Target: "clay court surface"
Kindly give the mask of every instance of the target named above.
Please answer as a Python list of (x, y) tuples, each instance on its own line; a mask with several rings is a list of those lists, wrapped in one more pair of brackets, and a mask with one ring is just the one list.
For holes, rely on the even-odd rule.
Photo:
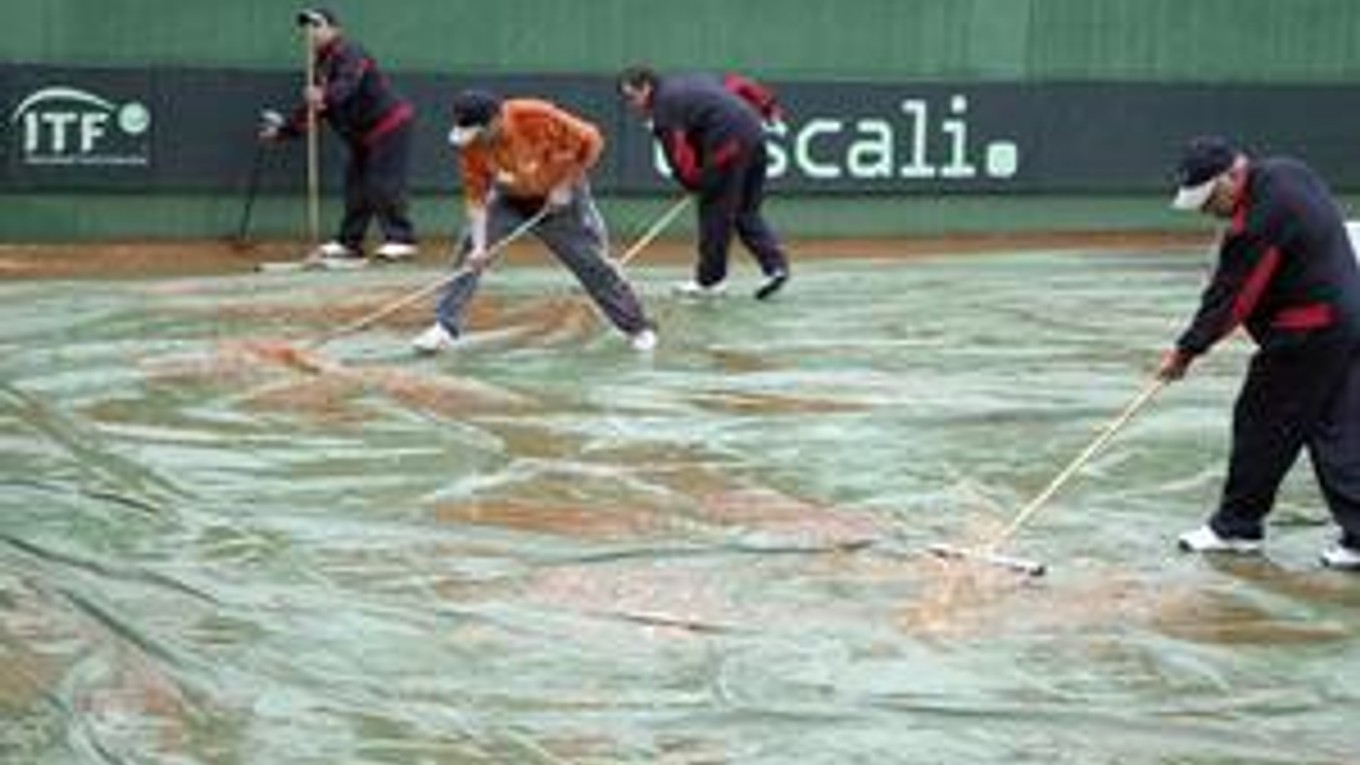
[[(0, 278), (131, 278), (184, 275), (230, 274), (250, 269), (260, 262), (295, 258), (300, 246), (294, 241), (257, 241), (235, 242), (226, 239), (218, 241), (130, 241), (90, 244), (0, 244)], [(1005, 252), (1009, 250), (1129, 248), (1152, 249), (1195, 245), (1204, 241), (1203, 234), (1117, 233), (1037, 233), (1012, 235), (999, 234), (905, 239), (855, 239), (809, 242), (797, 246), (819, 260), (841, 258), (897, 258), (925, 255)], [(658, 241), (648, 246), (641, 258), (649, 263), (687, 264), (693, 256), (692, 242)], [(419, 261), (433, 267), (445, 263), (452, 244), (447, 241), (433, 241), (425, 244)], [(509, 260), (531, 262), (548, 257), (534, 244), (522, 244), (509, 249)]]
[(1199, 523), (1219, 488), (1231, 401), (1249, 348), (1232, 340), (1154, 403), (1008, 544), (1005, 552), (1047, 563), (1047, 578), (940, 560), (924, 552), (937, 541), (965, 545), (990, 538), (1134, 396), (1195, 303), (1207, 263), (1207, 236), (1069, 236), (801, 243), (788, 291), (766, 305), (750, 299), (754, 268), (738, 253), (729, 298), (695, 303), (672, 297), (668, 285), (686, 276), (689, 248), (671, 243), (645, 251), (631, 272), (662, 329), (659, 349), (640, 357), (604, 327), (567, 275), (535, 247), (521, 247), (482, 285), (466, 346), (439, 359), (414, 359), (406, 341), (431, 321), (425, 302), (307, 352), (323, 362), (303, 368), (279, 349), (298, 349), (440, 277), (443, 246), (430, 246), (419, 263), (344, 273), (254, 274), (254, 263), (292, 255), (289, 244), (152, 243), (0, 247), (0, 763), (666, 763), (1327, 763), (1360, 763), (1360, 579), (1318, 569), (1315, 556), (1333, 534), (1305, 465), (1286, 484), (1265, 559), (1209, 560), (1174, 552), (1174, 535)]

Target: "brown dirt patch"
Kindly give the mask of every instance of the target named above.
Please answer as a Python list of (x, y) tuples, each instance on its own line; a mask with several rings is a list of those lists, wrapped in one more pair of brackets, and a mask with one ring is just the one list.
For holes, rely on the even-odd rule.
[(659, 535), (666, 523), (652, 512), (636, 507), (569, 504), (524, 499), (478, 501), (464, 504), (444, 504), (435, 509), (435, 517), (441, 522), (496, 526), (521, 531), (597, 539), (629, 539)]
[[(206, 275), (251, 272), (260, 262), (296, 259), (304, 249), (296, 242), (271, 241), (240, 247), (216, 240), (153, 241), (0, 245), (0, 279), (101, 278)], [(891, 258), (946, 254), (968, 254), (1043, 249), (1156, 249), (1204, 245), (1204, 234), (1193, 232), (1057, 232), (866, 239), (805, 240), (789, 243), (794, 258)], [(694, 257), (693, 240), (687, 238), (656, 242), (640, 254), (634, 264), (691, 262)], [(539, 263), (548, 261), (540, 245), (533, 242), (510, 247), (505, 258), (511, 263)], [(417, 262), (433, 267), (447, 263), (451, 245), (446, 241), (426, 241)]]

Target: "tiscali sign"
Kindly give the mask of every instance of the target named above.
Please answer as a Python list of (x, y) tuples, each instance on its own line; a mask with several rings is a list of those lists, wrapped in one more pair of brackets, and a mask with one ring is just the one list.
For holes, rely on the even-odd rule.
[[(928, 98), (909, 96), (887, 102), (881, 113), (834, 113), (824, 106), (819, 111), (809, 110), (766, 128), (770, 179), (790, 179), (804, 186), (815, 187), (828, 182), (849, 182), (865, 188), (879, 183), (894, 186), (982, 180), (1005, 182), (1020, 173), (1021, 150), (1013, 136), (977, 141), (969, 121), (969, 97), (955, 92), (942, 99), (943, 105)], [(658, 145), (653, 156), (655, 172), (662, 177), (670, 173), (663, 153)]]

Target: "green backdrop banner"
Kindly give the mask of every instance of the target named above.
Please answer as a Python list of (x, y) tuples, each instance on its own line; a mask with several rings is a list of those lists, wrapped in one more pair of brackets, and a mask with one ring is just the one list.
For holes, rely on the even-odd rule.
[[(1338, 85), (1203, 85), (1131, 83), (917, 83), (782, 81), (773, 83), (787, 110), (786, 122), (769, 129), (773, 186), (782, 190), (816, 194), (1123, 193), (1159, 189), (1169, 184), (1168, 170), (1185, 138), (1199, 133), (1225, 132), (1259, 153), (1290, 153), (1313, 163), (1339, 188), (1360, 188), (1360, 92)], [(254, 157), (256, 117), (262, 108), (290, 109), (298, 90), (296, 73), (192, 68), (98, 68), (0, 64), (0, 99), (5, 113), (0, 190), (51, 191), (208, 192), (238, 188)], [(598, 123), (609, 147), (594, 182), (608, 192), (649, 192), (669, 186), (647, 132), (615, 96), (610, 77), (576, 75), (494, 75), (475, 78), (398, 72), (391, 79), (416, 103), (419, 116), (412, 181), (415, 191), (441, 191), (456, 187), (453, 156), (445, 142), (447, 101), (459, 89), (475, 85), (503, 93), (550, 98)], [(300, 141), (266, 151), (263, 178), (268, 190), (297, 190), (305, 179)], [(338, 142), (327, 134), (323, 164), (326, 183), (336, 185), (344, 160)]]

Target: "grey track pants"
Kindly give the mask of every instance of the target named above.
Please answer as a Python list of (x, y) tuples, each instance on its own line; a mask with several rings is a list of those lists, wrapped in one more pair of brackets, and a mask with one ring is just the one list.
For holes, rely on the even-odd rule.
[[(606, 229), (586, 183), (577, 185), (571, 204), (548, 213), (532, 230), (562, 264), (571, 271), (607, 319), (620, 331), (629, 336), (652, 326), (635, 291), (607, 256), (608, 244)], [(542, 201), (509, 198), (494, 194), (487, 208), (487, 246), (492, 247), (533, 216), (541, 207)], [(480, 274), (468, 271), (452, 280), (445, 288), (437, 308), (437, 320), (454, 335), (461, 334), (463, 313), (478, 289)], [(470, 232), (464, 232), (459, 248), (458, 267), (462, 265), (472, 246)]]

